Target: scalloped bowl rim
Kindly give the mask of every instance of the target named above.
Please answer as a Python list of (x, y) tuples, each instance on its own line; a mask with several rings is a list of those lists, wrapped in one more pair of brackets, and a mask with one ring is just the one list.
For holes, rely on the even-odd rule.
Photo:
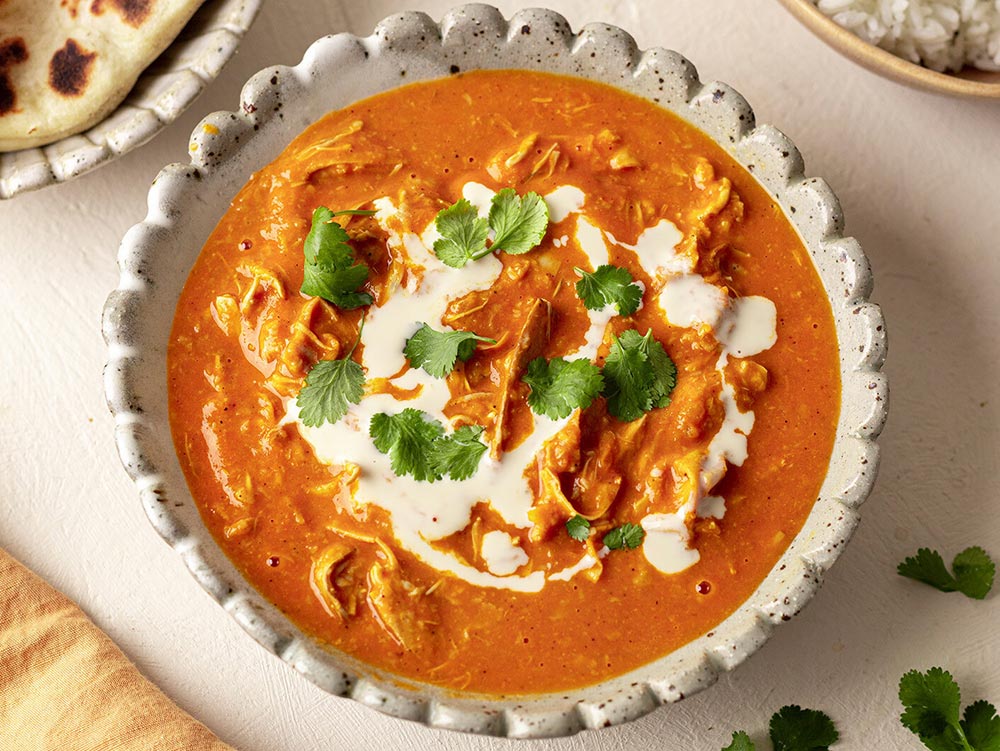
[[(194, 130), (190, 164), (167, 165), (150, 188), (147, 217), (124, 236), (119, 253), (120, 284), (106, 301), (103, 331), (109, 350), (104, 389), (115, 420), (118, 451), (155, 529), (182, 557), (196, 580), (260, 643), (326, 691), (352, 698), (385, 713), (440, 728), (514, 737), (549, 737), (625, 722), (706, 687), (762, 646), (775, 625), (792, 618), (808, 601), (856, 528), (859, 507), (871, 490), (878, 464), (877, 438), (887, 415), (888, 385), (881, 369), (887, 347), (880, 308), (868, 301), (872, 284), (870, 267), (856, 240), (844, 237), (841, 206), (824, 180), (805, 177), (801, 155), (784, 135), (768, 125), (755, 126), (752, 109), (734, 89), (719, 82), (701, 83), (692, 64), (677, 53), (656, 48), (640, 52), (631, 36), (617, 27), (591, 23), (574, 34), (562, 15), (542, 9), (519, 11), (508, 21), (490, 5), (466, 5), (450, 11), (438, 25), (424, 13), (402, 13), (383, 20), (369, 38), (343, 34), (319, 38), (296, 67), (264, 68), (243, 88), (240, 111), (212, 113)], [(202, 524), (174, 455), (166, 413), (165, 343), (181, 286), (207, 235), (251, 172), (272, 161), (290, 140), (321, 115), (364, 96), (417, 80), (447, 76), (457, 68), (523, 68), (571, 74), (606, 82), (655, 101), (709, 134), (753, 174), (783, 208), (807, 246), (831, 300), (840, 347), (842, 405), (834, 451), (822, 491), (803, 528), (755, 593), (715, 629), (669, 654), (624, 675), (571, 691), (510, 697), (464, 693), (393, 677), (308, 639), (242, 578)]]

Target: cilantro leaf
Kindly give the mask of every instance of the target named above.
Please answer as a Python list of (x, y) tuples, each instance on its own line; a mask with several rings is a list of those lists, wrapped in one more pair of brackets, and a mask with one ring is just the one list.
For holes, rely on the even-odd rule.
[(303, 281), (300, 289), (303, 294), (322, 298), (341, 308), (349, 310), (371, 304), (374, 299), (367, 293), (358, 291), (368, 278), (370, 268), (364, 263), (355, 263), (354, 251), (348, 243), (350, 239), (346, 231), (332, 218), (345, 212), (332, 212), (329, 208), (321, 206), (313, 212), (311, 229), (306, 238), (303, 249), (305, 259)]
[(915, 556), (908, 557), (898, 565), (897, 571), (900, 575), (920, 581), (946, 592), (955, 591), (953, 577), (946, 567), (944, 561), (938, 552), (925, 548), (920, 548)]
[(634, 329), (628, 329), (613, 341), (602, 372), (605, 378), (604, 394), (608, 401), (609, 412), (620, 420), (627, 422), (634, 420), (653, 408), (664, 407), (670, 405), (670, 396), (676, 384), (676, 367), (659, 342), (653, 338), (651, 329), (643, 337)]
[(411, 408), (407, 408), (397, 414), (377, 413), (371, 419), (369, 431), (375, 446), (380, 452), (389, 455), (393, 472), (398, 476), (409, 474), (419, 481), (433, 481), (439, 479), (431, 460), (434, 441), (444, 435), (444, 429), (440, 422), (429, 419), (424, 412)]
[(606, 264), (598, 267), (592, 274), (579, 268), (574, 269), (582, 277), (576, 284), (577, 293), (587, 309), (598, 310), (612, 304), (616, 305), (619, 315), (630, 315), (637, 310), (643, 294), (642, 288), (637, 285), (629, 271), (624, 268)]
[(547, 361), (543, 356), (530, 361), (526, 373), (522, 379), (531, 389), (527, 401), (533, 411), (553, 419), (565, 418), (577, 408), (586, 409), (600, 393), (604, 384), (600, 369), (584, 358), (568, 361), (560, 357)]
[(397, 414), (378, 413), (372, 417), (369, 431), (375, 446), (380, 452), (389, 455), (393, 472), (398, 476), (409, 474), (419, 481), (435, 482), (446, 475), (455, 480), (464, 480), (474, 475), (487, 448), (479, 439), (484, 431), (483, 427), (476, 425), (463, 426), (447, 437), (441, 423), (420, 410), (408, 408)]
[(424, 322), (420, 329), (405, 342), (404, 353), (414, 367), (421, 367), (429, 374), (438, 378), (444, 377), (454, 369), (457, 360), (467, 361), (472, 355), (478, 341), (495, 343), (495, 340), (479, 336), (469, 331), (451, 331), (447, 332), (437, 331)]
[(504, 188), (493, 197), (489, 214), (489, 225), (495, 232), (491, 250), (501, 250), (510, 254), (523, 254), (535, 248), (542, 240), (547, 230), (549, 219), (549, 211), (545, 202), (537, 193), (529, 192), (522, 198), (511, 188)]
[(967, 596), (974, 599), (984, 599), (992, 588), (996, 570), (994, 562), (981, 547), (973, 546), (962, 551), (954, 558), (952, 566), (958, 590)]
[(1000, 717), (996, 717), (996, 709), (986, 701), (977, 701), (967, 707), (961, 720), (959, 714), (961, 701), (960, 690), (950, 673), (935, 666), (923, 674), (913, 669), (901, 677), (899, 689), (899, 698), (905, 708), (900, 720), (904, 726), (916, 735), (931, 751), (1000, 751)]
[(731, 744), (721, 750), (724, 751), (755, 751), (755, 746), (750, 737), (746, 732), (742, 731), (734, 732)]
[(926, 674), (913, 670), (902, 676), (899, 688), (899, 697), (905, 709), (900, 718), (901, 723), (919, 737), (930, 749), (964, 749), (957, 735), (961, 732), (959, 724), (960, 690), (950, 674), (942, 669), (937, 667), (929, 669)]
[(966, 707), (963, 718), (960, 724), (968, 742), (975, 751), (1000, 751), (1000, 718), (997, 714), (994, 706), (986, 701), (980, 700)]
[(360, 365), (352, 359), (353, 349), (343, 358), (335, 360), (321, 360), (312, 367), (306, 377), (305, 383), (297, 396), (296, 402), (300, 410), (299, 416), (303, 424), (310, 427), (318, 427), (325, 422), (336, 423), (347, 413), (350, 403), (359, 404), (363, 395), (364, 373)]
[(489, 226), (486, 219), (480, 218), (477, 209), (467, 200), (463, 198), (451, 206), (438, 213), (435, 220), (436, 228), (441, 237), (435, 241), (433, 248), (436, 255), (443, 263), (454, 268), (460, 268), (470, 261), (486, 255), (489, 251), (486, 247)]
[(803, 709), (797, 705), (784, 706), (772, 716), (770, 723), (770, 735), (775, 751), (825, 751), (838, 740), (839, 734), (829, 716), (819, 710)]
[(634, 549), (640, 546), (646, 533), (638, 524), (626, 523), (618, 527), (614, 528), (604, 535), (602, 542), (606, 546), (611, 550), (626, 549)]
[(447, 475), (454, 480), (466, 480), (476, 473), (481, 459), (488, 447), (478, 439), (484, 431), (484, 427), (477, 425), (467, 425), (459, 428), (451, 435), (433, 441), (430, 459), (433, 471), (439, 476)]
[(370, 294), (356, 291), (367, 280), (369, 273), (369, 267), (361, 263), (339, 268), (307, 263), (304, 267), (304, 274), (301, 293), (315, 297), (320, 297), (345, 310), (349, 310), (371, 304), (373, 300)]
[(669, 406), (672, 392), (676, 385), (676, 366), (659, 341), (653, 339), (650, 330), (643, 339), (643, 345), (646, 349), (646, 353), (653, 368), (654, 378), (651, 386), (653, 394), (653, 406), (659, 408)]
[(920, 581), (945, 592), (959, 591), (971, 598), (983, 600), (992, 588), (995, 575), (995, 564), (981, 547), (970, 547), (959, 553), (953, 561), (954, 575), (948, 571), (940, 554), (936, 551), (926, 548), (919, 549), (916, 555), (907, 558), (899, 564), (897, 570), (900, 575)]
[(607, 399), (608, 411), (620, 420), (627, 422), (637, 419), (653, 407), (653, 390), (652, 385), (655, 378), (653, 367), (645, 350), (641, 345), (641, 338), (635, 330), (624, 331), (621, 337), (615, 337), (607, 357), (602, 371), (605, 381), (604, 395)]
[(318, 264), (337, 267), (348, 265), (353, 262), (353, 251), (349, 245), (350, 237), (340, 224), (332, 221), (335, 215), (328, 207), (320, 206), (313, 211), (311, 228), (305, 240), (304, 245), (305, 263), (310, 264)]
[(582, 516), (578, 514), (566, 521), (565, 526), (568, 534), (572, 539), (583, 542), (588, 539), (591, 526), (590, 522)]

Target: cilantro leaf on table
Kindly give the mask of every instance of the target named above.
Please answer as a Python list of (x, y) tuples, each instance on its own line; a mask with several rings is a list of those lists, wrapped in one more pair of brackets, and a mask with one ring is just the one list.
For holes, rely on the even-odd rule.
[(602, 542), (606, 546), (611, 550), (628, 549), (635, 549), (641, 544), (645, 536), (645, 531), (637, 524), (627, 523), (614, 528), (604, 535)]
[(743, 731), (738, 731), (733, 733), (732, 741), (729, 745), (722, 749), (722, 751), (755, 751), (755, 745), (748, 734)]
[(531, 389), (527, 399), (528, 404), (535, 413), (544, 415), (552, 419), (562, 419), (571, 414), (576, 408), (586, 409), (601, 392), (604, 384), (600, 369), (588, 360), (582, 358), (569, 361), (562, 358), (547, 360), (543, 357), (539, 357), (529, 362), (526, 374), (521, 378)]
[(464, 480), (474, 475), (487, 448), (479, 439), (485, 429), (477, 425), (463, 426), (450, 435), (446, 435), (442, 424), (420, 410), (408, 408), (397, 414), (378, 413), (372, 417), (369, 431), (375, 446), (380, 452), (389, 455), (393, 472), (398, 476), (409, 474), (419, 481), (433, 482), (447, 476), (454, 480)]
[(608, 264), (600, 266), (592, 273), (579, 268), (574, 269), (581, 278), (576, 284), (577, 293), (587, 309), (599, 310), (611, 304), (615, 305), (620, 315), (630, 315), (638, 309), (643, 293), (642, 287), (634, 283), (634, 279), (627, 269)]
[(381, 453), (389, 455), (393, 472), (398, 476), (409, 474), (419, 481), (433, 481), (439, 478), (432, 460), (432, 444), (444, 435), (444, 429), (440, 422), (430, 419), (424, 412), (411, 408), (407, 408), (397, 414), (377, 413), (371, 419), (369, 432), (375, 446)]
[(587, 540), (589, 536), (591, 525), (589, 521), (581, 515), (577, 514), (566, 521), (565, 526), (568, 535), (574, 540), (582, 542)]
[(485, 429), (478, 425), (467, 425), (459, 428), (451, 435), (437, 439), (432, 443), (431, 460), (432, 469), (439, 477), (448, 476), (454, 480), (466, 480), (476, 473), (481, 459), (488, 447), (479, 439)]
[(784, 706), (772, 716), (770, 723), (770, 735), (775, 751), (825, 751), (838, 740), (839, 734), (829, 716), (819, 710), (803, 709), (796, 705)]
[(1000, 751), (1000, 719), (994, 706), (985, 700), (980, 700), (966, 707), (960, 725), (970, 746), (977, 751)]
[(954, 573), (949, 572), (941, 555), (936, 551), (926, 548), (919, 549), (916, 555), (907, 558), (899, 564), (897, 570), (900, 575), (925, 583), (944, 592), (958, 591), (973, 599), (984, 599), (992, 588), (995, 575), (995, 564), (982, 548), (975, 546), (964, 550), (955, 557), (952, 566)]
[(676, 367), (659, 342), (653, 338), (651, 329), (643, 337), (633, 328), (615, 338), (604, 364), (603, 371), (605, 382), (604, 394), (608, 401), (608, 411), (620, 420), (627, 422), (637, 419), (652, 408), (669, 406), (670, 396), (676, 384)]
[[(772, 715), (769, 728), (769, 733), (774, 751), (829, 751), (830, 747), (838, 741), (839, 733), (830, 717), (821, 711), (802, 708), (796, 705), (786, 705)], [(755, 745), (747, 733), (743, 731), (734, 732), (731, 744), (721, 751), (755, 751)]]
[(420, 329), (405, 342), (404, 353), (414, 367), (421, 367), (429, 374), (438, 378), (443, 378), (454, 369), (457, 360), (466, 361), (472, 356), (478, 342), (495, 343), (495, 340), (479, 336), (472, 332), (462, 330), (445, 332), (435, 330), (424, 322)]
[(325, 422), (335, 423), (345, 415), (349, 408), (349, 404), (357, 404), (361, 401), (365, 379), (362, 367), (351, 358), (361, 338), (364, 322), (363, 318), (354, 344), (343, 358), (318, 361), (308, 372), (305, 382), (296, 399), (300, 412), (299, 416), (303, 424), (309, 427), (318, 427)]
[(531, 192), (521, 197), (511, 188), (503, 188), (492, 198), (488, 221), (495, 234), (490, 251), (501, 250), (510, 254), (523, 254), (538, 246), (546, 233), (549, 221), (549, 211), (546, 203), (537, 193)]
[(465, 198), (438, 213), (435, 220), (436, 228), (441, 237), (435, 241), (433, 249), (438, 258), (445, 264), (454, 268), (460, 268), (470, 261), (486, 256), (490, 251), (486, 246), (489, 227), (486, 219), (480, 218), (477, 209)]
[(923, 674), (914, 669), (901, 677), (899, 688), (899, 698), (904, 707), (900, 720), (903, 725), (917, 736), (931, 751), (980, 751), (969, 744), (959, 718), (961, 700), (959, 687), (949, 672), (935, 666)]
[(350, 237), (340, 224), (333, 221), (335, 216), (347, 213), (369, 213), (360, 211), (334, 212), (326, 207), (320, 206), (313, 212), (311, 228), (304, 243), (304, 267), (303, 282), (300, 289), (303, 294), (324, 299), (338, 307), (349, 310), (371, 304), (373, 300), (370, 294), (358, 291), (368, 278), (369, 268), (365, 263), (355, 262), (354, 251), (349, 244)]

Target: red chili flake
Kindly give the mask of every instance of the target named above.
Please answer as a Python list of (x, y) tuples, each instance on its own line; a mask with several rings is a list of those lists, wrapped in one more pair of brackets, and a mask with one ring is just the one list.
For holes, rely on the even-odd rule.
[(711, 590), (711, 586), (710, 582), (706, 581), (702, 581), (697, 584), (696, 589), (698, 593), (704, 595), (708, 594)]
[(279, 558), (276, 556), (272, 556), (267, 558), (266, 562), (268, 566), (273, 567), (277, 567), (280, 562)]
[(239, 248), (244, 251), (248, 250), (252, 248), (252, 243), (250, 240), (246, 239), (239, 243)]

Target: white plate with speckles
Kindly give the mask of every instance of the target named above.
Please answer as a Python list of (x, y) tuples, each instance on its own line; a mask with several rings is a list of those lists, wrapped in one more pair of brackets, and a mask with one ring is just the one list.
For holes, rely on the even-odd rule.
[[(210, 114), (192, 135), (190, 164), (169, 164), (156, 179), (149, 196), (149, 215), (125, 236), (119, 252), (121, 280), (105, 306), (104, 333), (109, 349), (105, 386), (120, 455), (155, 529), (181, 556), (196, 579), (253, 638), (321, 688), (395, 716), (441, 728), (515, 737), (556, 736), (627, 721), (710, 686), (720, 673), (735, 668), (764, 643), (776, 625), (794, 616), (809, 600), (851, 536), (875, 478), (879, 453), (875, 442), (887, 415), (888, 386), (881, 370), (887, 347), (880, 308), (868, 301), (873, 281), (867, 260), (855, 239), (844, 237), (840, 204), (823, 179), (805, 177), (801, 154), (787, 138), (769, 125), (756, 126), (751, 107), (725, 83), (700, 83), (693, 65), (677, 53), (660, 49), (640, 51), (631, 36), (616, 27), (593, 23), (574, 33), (561, 15), (545, 10), (521, 11), (508, 20), (488, 5), (468, 5), (448, 13), (439, 24), (420, 12), (387, 17), (367, 39), (344, 34), (318, 39), (295, 68), (278, 66), (262, 70), (245, 85), (237, 111)], [(629, 673), (579, 690), (510, 698), (458, 693), (430, 685), (400, 684), (349, 656), (325, 649), (305, 636), (246, 582), (214, 542), (191, 499), (171, 441), (166, 394), (166, 351), (175, 305), (189, 271), (210, 232), (250, 174), (272, 161), (297, 134), (329, 111), (401, 84), (478, 68), (522, 68), (574, 75), (611, 84), (660, 104), (713, 137), (769, 191), (801, 234), (831, 301), (840, 348), (842, 404), (833, 456), (821, 494), (801, 531), (754, 595), (714, 630), (666, 656)]]
[(206, 0), (174, 41), (142, 74), (126, 99), (105, 119), (80, 134), (63, 138), (46, 146), (0, 153), (0, 200), (11, 198), (19, 194), (73, 179), (145, 144), (166, 126), (178, 118), (213, 79), (232, 56), (259, 11), (262, 0)]

